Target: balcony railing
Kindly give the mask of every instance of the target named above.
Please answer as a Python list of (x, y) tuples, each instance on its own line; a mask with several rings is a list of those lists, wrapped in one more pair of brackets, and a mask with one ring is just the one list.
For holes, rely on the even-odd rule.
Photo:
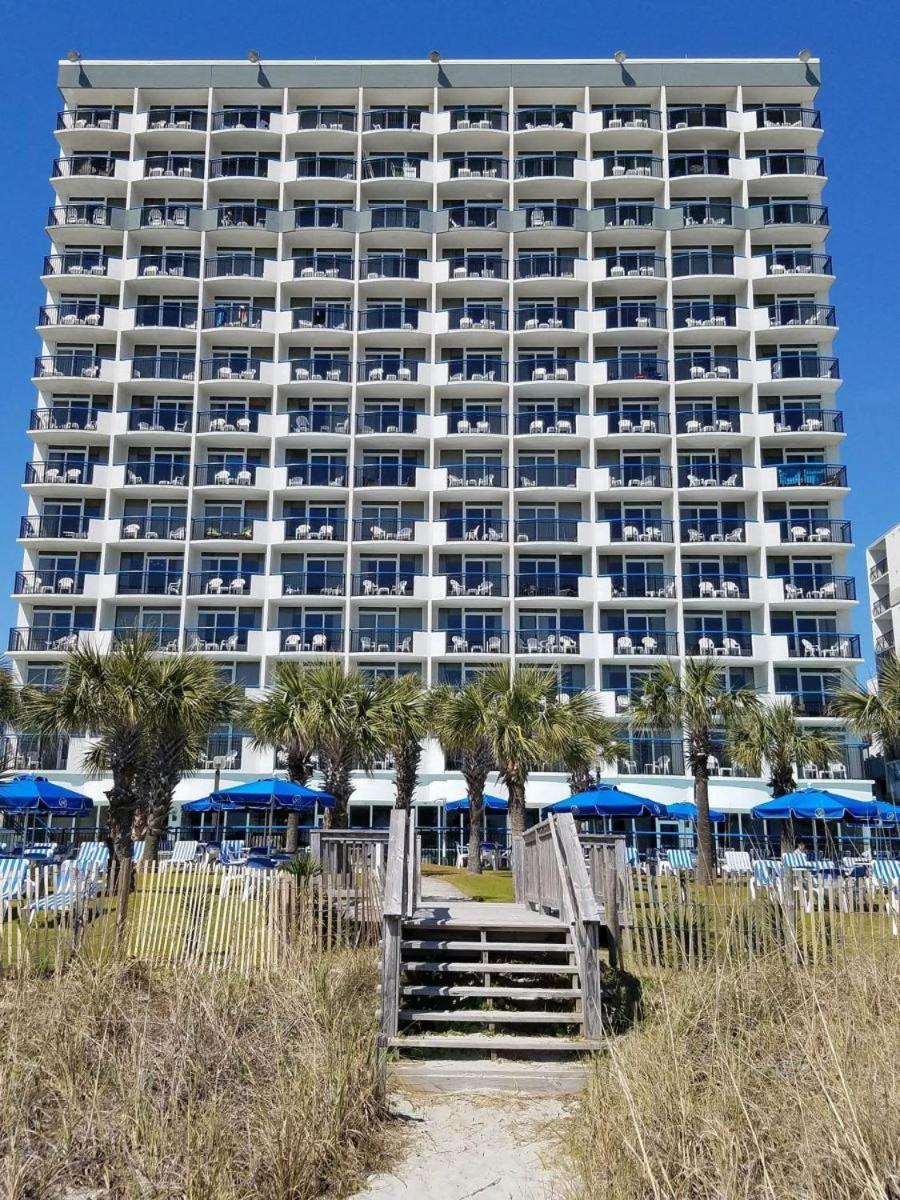
[(400, 571), (383, 568), (363, 571), (352, 576), (351, 591), (354, 596), (412, 596), (414, 592), (416, 573), (412, 571)]
[(669, 466), (657, 464), (631, 463), (624, 464), (614, 464), (609, 467), (609, 482), (612, 487), (672, 488), (672, 471)]
[(578, 413), (574, 410), (567, 408), (554, 410), (542, 405), (536, 408), (518, 412), (516, 416), (515, 432), (520, 435), (554, 434), (570, 434), (575, 430)]
[(200, 378), (205, 381), (212, 380), (219, 381), (233, 379), (244, 381), (259, 381), (263, 359), (240, 352), (230, 355), (218, 355), (213, 358), (200, 360)]
[(570, 202), (552, 201), (536, 202), (530, 201), (519, 206), (525, 215), (527, 229), (548, 228), (573, 228), (575, 224), (575, 215), (578, 210), (576, 205)]
[(229, 408), (206, 411), (201, 411), (198, 415), (198, 433), (226, 433), (235, 432), (243, 434), (259, 432), (260, 411), (253, 409)]
[(832, 256), (805, 250), (792, 250), (788, 249), (769, 252), (765, 256), (767, 276), (775, 276), (788, 274), (797, 275), (821, 274), (826, 275), (833, 274)]
[(134, 432), (160, 431), (182, 433), (190, 432), (193, 421), (193, 414), (190, 408), (180, 405), (168, 407), (132, 407), (128, 413), (128, 431)]
[(185, 649), (192, 652), (242, 652), (247, 651), (249, 628), (218, 625), (220, 626), (185, 628)]
[(446, 526), (446, 538), (449, 543), (462, 541), (479, 543), (484, 542), (490, 543), (506, 541), (509, 522), (500, 516), (479, 518), (463, 516), (450, 516), (444, 518)]
[(699, 275), (722, 275), (733, 276), (735, 256), (731, 250), (720, 251), (701, 249), (674, 252), (672, 256), (672, 269), (674, 278)]
[(111, 256), (95, 250), (69, 250), (61, 255), (53, 255), (45, 257), (42, 271), (43, 275), (58, 275), (62, 274), (74, 276), (80, 275), (105, 276), (108, 272)]
[(33, 431), (51, 431), (55, 430), (78, 431), (97, 431), (99, 416), (109, 410), (91, 407), (83, 403), (74, 402), (66, 404), (56, 404), (51, 408), (43, 408), (32, 410), (30, 416), (29, 429)]
[(360, 487), (414, 487), (416, 482), (416, 475), (417, 467), (415, 463), (392, 463), (365, 463), (355, 468), (355, 486)]
[(349, 255), (330, 253), (297, 254), (293, 259), (294, 267), (294, 278), (298, 279), (313, 278), (326, 278), (350, 280), (353, 278), (353, 258)]
[(624, 381), (642, 381), (665, 382), (669, 379), (668, 364), (667, 359), (647, 357), (638, 359), (631, 357), (601, 359), (606, 371), (607, 382)]
[(644, 599), (674, 599), (676, 595), (676, 581), (673, 575), (645, 571), (638, 573), (616, 573), (609, 576), (612, 598), (617, 599), (627, 598)]
[(786, 600), (856, 600), (856, 590), (855, 579), (851, 577), (817, 574), (811, 575), (782, 576)]
[(734, 222), (734, 207), (730, 201), (712, 201), (688, 199), (684, 199), (672, 206), (676, 211), (680, 210), (685, 228), (697, 226), (732, 226)]
[(260, 329), (262, 325), (263, 315), (268, 310), (262, 306), (249, 304), (245, 302), (220, 302), (212, 307), (204, 308), (202, 317), (203, 328), (224, 329), (240, 328), (249, 329)]
[(488, 254), (472, 252), (446, 255), (444, 260), (448, 265), (450, 279), (473, 278), (500, 279), (506, 279), (508, 274), (508, 262), (499, 254)]
[(87, 129), (114, 130), (119, 129), (120, 119), (120, 112), (115, 108), (108, 106), (79, 106), (75, 109), (63, 110), (57, 114), (57, 130), (83, 130)]
[(132, 379), (174, 380), (187, 382), (195, 380), (195, 360), (193, 352), (160, 356), (144, 355), (131, 359)]
[(728, 433), (740, 431), (742, 419), (741, 410), (728, 408), (717, 404), (697, 404), (678, 407), (676, 417), (676, 430), (677, 434)]
[(852, 541), (850, 521), (821, 518), (792, 517), (777, 521), (781, 543), (803, 543), (807, 542), (828, 543), (848, 543)]
[(748, 599), (750, 595), (750, 578), (747, 574), (738, 572), (714, 572), (704, 571), (700, 574), (685, 574), (682, 578), (682, 592), (685, 599)]
[(505, 179), (508, 175), (508, 162), (504, 157), (494, 154), (456, 154), (445, 156), (449, 165), (451, 179), (484, 178), (491, 179)]
[(710, 150), (684, 153), (670, 154), (668, 164), (670, 178), (674, 179), (692, 176), (728, 176), (731, 172), (731, 158), (727, 151)]
[(249, 130), (268, 130), (271, 125), (271, 113), (265, 109), (257, 107), (232, 107), (213, 112), (212, 117), (212, 129), (216, 131), (226, 129)]
[(732, 302), (703, 301), (694, 301), (676, 302), (673, 307), (674, 323), (675, 328), (711, 328), (732, 327), (736, 325), (737, 306)]
[(220, 201), (217, 211), (217, 227), (221, 229), (234, 228), (257, 228), (266, 229), (269, 218), (276, 210), (264, 204), (241, 202), (232, 202)]
[(888, 561), (886, 557), (875, 562), (869, 569), (869, 578), (871, 582), (875, 582), (888, 572)]
[(654, 214), (657, 206), (651, 201), (639, 202), (613, 201), (612, 202), (596, 201), (594, 210), (602, 213), (604, 227), (609, 228), (652, 227), (654, 223)]
[(53, 178), (82, 176), (108, 178), (114, 177), (116, 163), (125, 157), (120, 155), (99, 153), (80, 153), (69, 156), (56, 158), (53, 163), (52, 174)]
[(521, 488), (545, 487), (558, 488), (576, 487), (578, 464), (550, 464), (542, 463), (527, 465), (517, 465), (515, 479), (515, 486)]
[[(525, 331), (574, 329), (576, 309), (570, 305), (559, 305), (552, 302), (541, 301), (536, 303), (519, 303), (516, 312), (515, 329)], [(505, 321), (500, 327), (506, 328)]]
[(723, 630), (725, 631), (685, 631), (685, 653), (689, 656), (714, 657), (741, 657), (751, 656), (753, 652), (752, 632), (746, 631)]
[(90, 484), (93, 480), (93, 473), (96, 463), (74, 460), (60, 462), (40, 463), (27, 463), (25, 470), (25, 484)]
[(684, 775), (684, 744), (656, 738), (631, 738), (624, 755), (619, 758), (617, 765), (620, 775)]
[(64, 628), (55, 625), (53, 629), (25, 627), (12, 628), (9, 632), (8, 647), (9, 652), (40, 651), (67, 652), (77, 648), (79, 640), (79, 630), (72, 626)]
[(445, 463), (441, 464), (447, 471), (447, 479), (448, 487), (496, 487), (505, 488), (507, 484), (507, 468), (499, 462), (481, 463), (468, 463)]
[(647, 154), (636, 154), (624, 152), (616, 152), (598, 156), (602, 159), (604, 178), (616, 178), (625, 177), (629, 178), (642, 177), (663, 178), (663, 159)]
[(778, 487), (829, 487), (844, 488), (848, 487), (846, 466), (827, 464), (790, 464), (775, 467)]
[(482, 204), (466, 202), (459, 202), (448, 206), (443, 210), (447, 216), (450, 229), (470, 228), (475, 229), (496, 229), (498, 215), (501, 210), (498, 204)]
[(531, 382), (570, 382), (575, 380), (577, 360), (572, 356), (541, 354), (535, 355), (525, 355), (518, 358), (515, 364), (515, 379), (516, 383)]
[(132, 640), (136, 637), (148, 640), (153, 648), (162, 651), (177, 652), (180, 646), (180, 627), (177, 621), (166, 625), (152, 624), (143, 624), (138, 621), (132, 623), (118, 625), (113, 630), (113, 643), (118, 644)]
[(165, 302), (137, 305), (133, 310), (135, 327), (165, 327), (195, 329), (197, 324), (198, 310), (196, 302), (166, 301)]
[(748, 522), (742, 517), (682, 518), (680, 523), (681, 529), (681, 542), (701, 544), (711, 542), (744, 543), (746, 539), (746, 529)]
[(858, 635), (831, 632), (833, 633), (799, 633), (787, 635), (789, 657), (804, 658), (842, 658), (855, 659), (860, 657), (860, 639)]
[(418, 368), (423, 360), (409, 356), (394, 354), (385, 355), (369, 354), (364, 361), (357, 364), (357, 377), (360, 382), (368, 383), (377, 382), (408, 383), (417, 381)]
[(356, 420), (356, 432), (362, 434), (412, 434), (416, 432), (419, 413), (413, 410), (402, 409), (400, 410), (386, 410), (364, 411), (358, 414)]
[(416, 517), (386, 517), (363, 517), (358, 521), (353, 521), (353, 541), (412, 541)]
[(807, 155), (799, 153), (773, 151), (767, 154), (755, 156), (760, 165), (760, 174), (764, 177), (779, 175), (800, 175), (821, 177), (825, 175), (824, 159), (819, 156)]
[(210, 278), (245, 277), (260, 278), (264, 276), (266, 262), (271, 260), (262, 255), (258, 255), (248, 251), (236, 251), (234, 252), (224, 252), (205, 258), (205, 277)]
[(450, 654), (504, 654), (509, 652), (509, 631), (498, 629), (487, 629), (477, 624), (467, 627), (445, 625), (437, 631), (445, 634), (446, 652)]
[(568, 572), (526, 573), (520, 572), (516, 577), (516, 596), (525, 597), (551, 596), (577, 598), (579, 594), (579, 580), (584, 577), (581, 572)]
[(420, 130), (422, 116), (427, 109), (417, 106), (391, 106), (389, 107), (375, 107), (363, 113), (363, 130), (367, 132), (384, 130), (395, 131)]
[(249, 487), (254, 485), (256, 481), (256, 474), (259, 464), (250, 462), (239, 463), (230, 462), (199, 465), (194, 467), (194, 481), (196, 486), (228, 486)]
[(769, 358), (772, 380), (805, 378), (824, 379), (838, 379), (840, 375), (840, 365), (837, 357), (811, 356), (797, 356), (775, 357)]
[(671, 130), (679, 130), (689, 128), (727, 128), (727, 111), (723, 105), (690, 104), (689, 105), (671, 106), (667, 109), (667, 128)]
[(140, 277), (145, 279), (160, 276), (176, 278), (200, 278), (200, 257), (197, 253), (174, 251), (170, 250), (163, 252), (148, 252), (140, 254), (137, 259), (137, 270)]
[(191, 522), (191, 535), (193, 539), (210, 541), (219, 540), (232, 540), (253, 541), (254, 533), (254, 518), (250, 516), (215, 516), (194, 517)]
[(517, 543), (544, 542), (576, 542), (578, 538), (579, 517), (534, 517), (532, 518), (519, 518), (514, 523), (515, 539)]
[(661, 130), (661, 114), (659, 110), (652, 109), (648, 106), (607, 105), (599, 105), (592, 111), (598, 111), (602, 114), (603, 130), (609, 130), (650, 129)]
[(508, 595), (508, 576), (500, 572), (486, 574), (481, 572), (470, 571), (468, 572), (448, 572), (446, 576), (447, 588), (447, 596), (451, 598), (466, 597), (502, 597)]
[(347, 181), (353, 181), (356, 177), (356, 160), (353, 156), (330, 155), (298, 155), (296, 159), (297, 179), (322, 178)]
[(320, 381), (347, 383), (351, 382), (351, 361), (346, 355), (320, 353), (315, 355), (293, 358), (289, 360), (291, 380), (295, 382)]
[[(199, 757), (198, 764), (198, 770), (210, 770), (219, 765), (231, 770), (240, 769), (242, 762), (242, 738), (238, 733), (229, 735), (213, 735), (208, 738), (205, 750)], [(202, 630), (198, 635), (198, 641), (202, 636)]]
[(663, 307), (658, 307), (641, 302), (604, 306), (602, 308), (607, 329), (665, 329), (667, 325), (667, 310)]
[(657, 655), (673, 656), (678, 654), (678, 633), (673, 631), (639, 629), (621, 629), (608, 631), (612, 636), (614, 654), (628, 656)]
[(0, 762), (4, 771), (37, 771), (66, 770), (70, 740), (65, 736), (43, 736), (24, 734), (17, 736), (7, 736), (2, 738), (2, 749), (0, 749)]
[(494, 108), (472, 105), (462, 105), (449, 108), (451, 130), (504, 130), (508, 128), (508, 113)]
[(289, 433), (330, 433), (345, 435), (350, 431), (349, 410), (335, 405), (312, 409), (306, 409), (289, 407), (287, 415), (289, 420)]
[(312, 487), (347, 487), (348, 469), (345, 461), (329, 462), (307, 462), (287, 463), (287, 487), (307, 486)]
[(90, 351), (74, 350), (70, 351), (60, 351), (50, 356), (38, 357), (34, 360), (34, 376), (39, 378), (62, 377), (95, 379), (99, 377), (104, 358)]
[(125, 569), (116, 573), (117, 583), (116, 591), (118, 595), (133, 594), (165, 595), (176, 596), (181, 595), (183, 578), (181, 570)]
[(188, 593), (192, 595), (210, 595), (244, 596), (248, 594), (251, 577), (260, 574), (260, 567), (239, 567), (234, 569), (215, 568), (188, 573)]
[(743, 487), (743, 468), (741, 464), (726, 463), (722, 464), (708, 463), (679, 464), (678, 473), (678, 483), (680, 488), (694, 488), (710, 486), (721, 487)]
[(125, 465), (125, 485), (143, 485), (147, 484), (182, 487), (187, 487), (189, 462), (186, 456), (181, 460), (132, 460)]
[(117, 208), (103, 201), (72, 201), (65, 204), (49, 207), (47, 224), (52, 227), (65, 226), (84, 226), (107, 227), (111, 224), (111, 213)]
[(476, 434), (480, 435), (505, 433), (507, 426), (507, 414), (497, 409), (471, 407), (463, 411), (450, 411), (446, 413), (448, 434)]
[(785, 695), (798, 715), (809, 717), (825, 717), (830, 716), (830, 704), (831, 698), (829, 694), (821, 691), (805, 690), (807, 691), (790, 691), (780, 694)]
[(471, 355), (464, 358), (444, 360), (448, 368), (448, 379), (450, 383), (472, 382), (506, 383), (508, 364), (497, 356)]
[(298, 626), (280, 630), (280, 651), (288, 652), (341, 653), (344, 645), (344, 630), (338, 627), (327, 628), (318, 625), (309, 627)]
[(278, 156), (274, 154), (260, 154), (239, 153), (224, 155), (220, 158), (211, 160), (209, 166), (209, 176), (211, 180), (226, 178), (268, 178), (268, 171), (269, 163), (278, 161)]
[(105, 308), (106, 307), (90, 298), (82, 300), (76, 300), (53, 306), (40, 307), (38, 324), (42, 327), (55, 325), (95, 327), (102, 324)]
[(357, 115), (355, 109), (320, 106), (306, 106), (297, 108), (298, 118), (298, 127), (300, 131), (317, 130), (340, 130), (350, 132), (355, 131), (357, 126)]
[(872, 605), (872, 617), (879, 617), (889, 610), (892, 606), (888, 597), (876, 600)]
[(363, 179), (417, 179), (421, 177), (421, 167), (424, 156), (414, 156), (401, 154), (368, 155), (363, 161)]
[(144, 174), (146, 178), (167, 177), (174, 177), (200, 179), (204, 178), (204, 156), (200, 154), (172, 153), (154, 153), (146, 154), (144, 165)]
[(191, 213), (200, 211), (200, 204), (195, 202), (173, 201), (147, 204), (140, 207), (139, 212), (139, 222), (142, 227), (150, 228), (167, 227), (177, 227), (184, 228), (188, 227)]
[(13, 592), (18, 595), (83, 594), (87, 572), (74, 568), (60, 568), (58, 569), (43, 569), (35, 571), (16, 571)]
[(550, 250), (530, 253), (519, 253), (515, 263), (515, 279), (520, 280), (551, 278), (574, 278), (577, 256), (573, 253), (567, 253)]
[(835, 307), (831, 305), (819, 304), (813, 301), (781, 300), (766, 306), (770, 324), (774, 326), (813, 326), (836, 327)]
[(346, 517), (340, 516), (319, 517), (310, 515), (285, 517), (285, 540), (343, 541), (346, 537), (348, 525)]
[(862, 744), (851, 743), (838, 747), (826, 767), (815, 768), (805, 764), (797, 764), (797, 778), (804, 780), (831, 779), (839, 780), (848, 779), (866, 779), (867, 747)]
[(375, 204), (369, 211), (372, 230), (391, 229), (417, 230), (421, 228), (421, 219), (424, 209), (413, 203), (393, 202)]
[(186, 518), (181, 516), (127, 515), (121, 518), (119, 524), (119, 537), (124, 540), (150, 539), (151, 540), (164, 539), (184, 541), (186, 534)]
[(639, 412), (633, 415), (627, 413), (609, 412), (607, 417), (609, 434), (633, 434), (637, 433), (650, 434), (669, 434), (669, 413), (648, 409), (642, 406)]
[(88, 535), (90, 518), (74, 515), (53, 515), (51, 516), (26, 516), (21, 518), (19, 538), (87, 539)]
[(392, 330), (415, 331), (418, 327), (420, 316), (423, 310), (416, 307), (399, 305), (379, 305), (370, 303), (366, 309), (358, 312), (359, 330), (369, 332), (373, 331)]
[(148, 130), (176, 129), (205, 131), (207, 127), (207, 111), (205, 107), (175, 106), (161, 106), (153, 105), (148, 112)]
[(757, 128), (793, 128), (797, 127), (821, 129), (821, 114), (816, 110), (793, 105), (763, 104), (756, 109), (756, 122)]
[(610, 540), (614, 542), (655, 543), (672, 543), (674, 539), (673, 532), (673, 522), (669, 519), (630, 516), (608, 518), (610, 533)]
[(752, 211), (761, 214), (764, 226), (783, 225), (829, 226), (829, 211), (827, 206), (800, 200), (778, 200), (752, 205)]
[(332, 304), (298, 305), (292, 309), (292, 329), (328, 329), (349, 332), (353, 327), (353, 309), (348, 305), (341, 302)]
[(324, 570), (282, 572), (282, 596), (302, 595), (341, 596), (345, 595), (345, 576), (343, 570), (334, 571)]

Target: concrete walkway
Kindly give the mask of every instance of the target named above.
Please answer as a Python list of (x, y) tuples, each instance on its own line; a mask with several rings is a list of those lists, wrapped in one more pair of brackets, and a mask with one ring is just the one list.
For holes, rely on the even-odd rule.
[(421, 881), (421, 892), (420, 899), (426, 903), (438, 901), (460, 901), (466, 899), (464, 893), (451, 882), (440, 876), (423, 875)]
[(567, 1103), (557, 1098), (516, 1095), (468, 1095), (432, 1097), (394, 1095), (392, 1105), (400, 1120), (406, 1123), (405, 1152), (393, 1170), (373, 1176), (353, 1200), (472, 1200), (558, 1200), (565, 1195), (564, 1156), (559, 1143), (567, 1112)]

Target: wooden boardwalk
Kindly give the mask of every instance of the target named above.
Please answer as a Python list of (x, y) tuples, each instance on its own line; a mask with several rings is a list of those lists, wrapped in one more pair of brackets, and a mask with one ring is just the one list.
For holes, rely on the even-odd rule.
[(427, 897), (416, 907), (409, 924), (419, 926), (524, 930), (558, 930), (564, 927), (559, 919), (533, 910), (523, 904), (511, 902), (482, 902), (464, 899), (458, 900), (446, 900)]

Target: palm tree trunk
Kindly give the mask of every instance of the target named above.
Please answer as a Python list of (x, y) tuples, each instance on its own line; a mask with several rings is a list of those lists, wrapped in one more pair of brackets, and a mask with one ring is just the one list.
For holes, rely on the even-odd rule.
[(326, 813), (326, 825), (331, 828), (344, 829), (349, 828), (349, 802), (354, 790), (351, 778), (351, 763), (345, 754), (339, 751), (336, 756), (326, 755), (324, 766), (325, 790), (335, 797), (336, 805)]
[(469, 816), (468, 871), (477, 874), (482, 872), (480, 847), (482, 834), (484, 790), (490, 767), (490, 753), (483, 744), (474, 750), (464, 752), (461, 765), (469, 801)]
[(513, 874), (515, 900), (522, 901), (524, 897), (524, 881), (522, 877), (523, 863), (523, 840), (525, 829), (525, 779), (515, 773), (505, 776), (509, 798), (509, 820), (511, 843), (511, 862)]
[[(312, 766), (309, 755), (295, 746), (288, 746), (287, 751), (287, 774), (290, 781), (303, 786), (308, 784), (312, 771)], [(299, 841), (300, 814), (299, 810), (289, 810), (287, 818), (285, 836), (285, 850), (289, 853), (294, 854), (298, 851)]]
[(716, 865), (712, 825), (709, 814), (709, 799), (707, 754), (701, 754), (695, 757), (692, 765), (694, 781), (694, 801), (697, 808), (697, 844), (698, 848), (697, 881), (700, 886), (708, 885), (715, 881)]
[(421, 745), (416, 741), (409, 741), (401, 746), (397, 747), (394, 754), (395, 766), (395, 808), (409, 810), (412, 805), (418, 778), (418, 769), (421, 756)]
[(116, 948), (124, 946), (132, 873), (132, 859), (133, 843), (131, 833), (137, 803), (133, 790), (125, 781), (118, 781), (114, 780), (113, 786), (107, 794), (109, 800), (108, 815), (109, 832), (116, 861), (115, 884), (117, 895), (115, 938)]

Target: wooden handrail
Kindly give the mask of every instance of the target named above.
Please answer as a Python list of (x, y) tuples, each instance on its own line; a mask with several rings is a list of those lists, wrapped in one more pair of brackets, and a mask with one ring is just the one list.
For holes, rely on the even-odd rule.
[(393, 809), (391, 813), (388, 837), (383, 914), (381, 1030), (381, 1043), (397, 1034), (399, 1021), (402, 928), (404, 920), (413, 917), (419, 902), (421, 870), (421, 841), (417, 828), (415, 810)]

